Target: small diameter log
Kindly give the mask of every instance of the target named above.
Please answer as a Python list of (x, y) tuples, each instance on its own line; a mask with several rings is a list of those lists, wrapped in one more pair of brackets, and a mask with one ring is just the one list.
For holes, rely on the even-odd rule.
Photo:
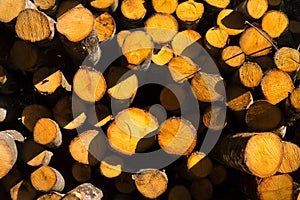
[(245, 55), (239, 46), (229, 46), (225, 48), (224, 48), (221, 55), (222, 60), (226, 63), (225, 64), (231, 68), (235, 69), (243, 64), (245, 60)]
[(118, 4), (118, 0), (109, 0), (105, 1), (101, 0), (90, 0), (90, 5), (94, 8), (100, 11), (115, 12), (116, 8), (117, 10)]
[(205, 46), (208, 51), (212, 56), (217, 57), (219, 54), (219, 50), (223, 48), (224, 48), (227, 43), (229, 38), (228, 33), (224, 30), (218, 27), (212, 27), (206, 32), (204, 42)]
[(224, 94), (220, 94), (219, 91), (218, 87), (219, 84), (223, 84), (223, 79), (220, 75), (203, 73), (200, 72), (196, 74), (195, 75), (192, 80), (191, 83), (192, 88), (198, 100), (204, 102), (212, 102), (222, 100)]
[(245, 0), (244, 2), (239, 5), (236, 9), (243, 14), (245, 18), (252, 20), (254, 19), (255, 20), (259, 19), (264, 15), (268, 8), (268, 0)]
[(57, 30), (61, 35), (61, 39), (64, 46), (66, 50), (71, 57), (74, 63), (77, 65), (81, 64), (83, 60), (87, 57), (89, 62), (91, 62), (91, 65), (95, 65), (99, 61), (101, 52), (98, 44), (98, 40), (97, 33), (95, 29), (95, 20), (93, 14), (87, 9), (83, 7), (78, 6), (66, 12), (57, 19), (57, 25), (56, 23)]
[(262, 28), (270, 37), (274, 38), (278, 38), (282, 33), (288, 29), (289, 21), (287, 15), (280, 11), (274, 10), (270, 10), (263, 16), (261, 24)]
[(211, 6), (216, 8), (223, 9), (224, 9), (229, 5), (230, 1), (230, 0), (219, 1), (217, 0), (205, 0), (206, 3)]
[(138, 65), (140, 64), (148, 58), (151, 54), (153, 50), (153, 44), (150, 37), (145, 32), (141, 31), (134, 31), (127, 35), (125, 39), (124, 40), (122, 47), (122, 52), (125, 57), (130, 64)]
[(208, 128), (215, 131), (220, 130), (222, 130), (226, 125), (226, 110), (224, 105), (224, 107), (218, 106), (214, 106), (212, 107), (210, 106), (206, 109), (205, 110), (203, 116), (203, 124)]
[(154, 131), (158, 128), (158, 123), (156, 118), (148, 112), (137, 108), (129, 108), (118, 113), (116, 117), (114, 122), (108, 127), (107, 134), (108, 140), (112, 148), (124, 154), (130, 155), (135, 154), (138, 143), (142, 138), (147, 137), (148, 134)]
[(53, 120), (49, 118), (40, 118), (36, 123), (33, 130), (33, 138), (35, 142), (39, 144), (44, 145), (50, 148), (58, 148), (62, 143), (62, 135), (58, 124)]
[(224, 183), (227, 178), (227, 171), (225, 167), (221, 165), (217, 165), (215, 166), (214, 166), (210, 173), (208, 177), (212, 184), (215, 185), (219, 185), (223, 183)]
[(269, 36), (265, 33), (257, 28), (251, 27), (247, 29), (242, 33), (242, 34), (239, 41), (239, 44), (243, 52), (247, 55), (256, 56), (261, 56), (266, 55), (271, 52), (272, 47), (271, 40)]
[(300, 166), (300, 149), (297, 145), (290, 142), (283, 142), (283, 159), (280, 167), (278, 170), (278, 172), (283, 173), (290, 173), (296, 171)]
[(114, 18), (108, 13), (106, 12), (96, 16), (95, 21), (95, 27), (99, 41), (99, 42), (103, 42), (110, 39), (114, 36), (116, 29), (116, 24)]
[(201, 152), (195, 151), (197, 152), (193, 152), (188, 158), (187, 163), (187, 168), (190, 173), (196, 178), (203, 178), (208, 176), (211, 172), (213, 168), (213, 164), (210, 158), (205, 154)]
[(23, 124), (29, 131), (33, 132), (34, 127), (37, 121), (41, 118), (50, 118), (52, 117), (52, 113), (51, 110), (46, 107), (42, 105), (34, 104), (33, 104), (25, 107), (22, 113), (22, 117), (21, 119)]
[(255, 131), (262, 131), (260, 132), (266, 131), (270, 131), (279, 128), (283, 123), (284, 116), (280, 109), (276, 106), (275, 106), (264, 100), (256, 100), (247, 110), (245, 118), (245, 121), (249, 129)]
[(15, 27), (16, 32), (17, 36), (23, 40), (32, 42), (36, 42), (46, 40), (52, 40), (54, 36), (55, 29), (54, 28), (54, 20), (49, 17), (42, 12), (39, 11), (35, 9), (28, 8), (21, 11), (18, 16), (17, 19)]
[(166, 174), (166, 173), (156, 169), (145, 169), (143, 170), (142, 170), (136, 174), (132, 175), (132, 178), (135, 182), (135, 184), (139, 192), (144, 196), (151, 199), (155, 199), (166, 191), (168, 182), (168, 178)]
[(190, 187), (190, 191), (193, 198), (193, 199), (198, 200), (207, 200), (212, 199), (213, 193), (213, 186), (209, 179), (205, 179), (207, 178), (203, 179), (200, 179), (192, 182), (191, 186)]
[[(241, 133), (233, 135), (221, 136), (218, 142), (214, 148), (212, 152), (211, 157), (222, 163), (239, 170), (262, 178), (268, 177), (276, 173), (280, 167), (283, 156), (283, 146), (280, 138), (276, 134), (268, 132), (262, 132), (260, 133)], [(261, 167), (263, 162), (264, 167)]]
[(183, 54), (190, 58), (195, 58), (199, 56), (197, 53), (196, 55), (194, 54), (199, 52), (185, 52), (185, 50), (186, 50), (193, 45), (199, 45), (195, 43), (197, 42), (201, 39), (201, 35), (197, 32), (193, 30), (183, 30), (183, 31), (176, 33), (176, 34), (172, 40), (171, 45), (172, 45), (172, 49), (175, 55), (181, 55)]
[(292, 200), (293, 192), (293, 180), (291, 176), (287, 174), (282, 174), (273, 176), (264, 179), (258, 183), (257, 191), (258, 193), (259, 199), (264, 200), (274, 199), (275, 200)]
[(106, 151), (106, 146), (104, 138), (99, 131), (95, 130), (87, 130), (76, 137), (71, 141), (69, 146), (69, 150), (73, 159), (79, 162), (80, 163), (93, 166), (96, 165), (105, 153)]
[(164, 1), (156, 0), (152, 0), (152, 6), (154, 10), (158, 13), (163, 13), (170, 14), (174, 13), (178, 5), (178, 0), (168, 0)]
[(132, 180), (131, 174), (122, 172), (121, 175), (120, 175), (114, 179), (114, 185), (117, 189), (120, 192), (125, 194), (129, 194), (135, 191), (136, 187), (135, 186), (134, 180)]
[(233, 10), (234, 9), (224, 9), (218, 14), (217, 19), (217, 25), (222, 29), (228, 33), (228, 35), (237, 35), (243, 32), (245, 27), (245, 24), (243, 16), (238, 12)]
[(16, 68), (22, 71), (30, 71), (34, 70), (34, 69), (38, 63), (39, 57), (39, 49), (34, 45), (28, 42), (27, 42), (20, 40), (16, 40), (10, 50), (10, 54), (9, 59), (15, 68)]
[(83, 183), (72, 190), (65, 195), (61, 200), (81, 200), (85, 199), (94, 200), (101, 200), (103, 196), (103, 192), (101, 190), (90, 183)]
[(127, 28), (135, 28), (140, 25), (141, 25), (142, 21), (145, 16), (147, 11), (146, 9), (146, 5), (145, 0), (123, 0), (121, 4), (122, 24), (124, 26)]
[(277, 51), (276, 52), (274, 56), (274, 61), (278, 69), (279, 69), (286, 72), (293, 72), (299, 69), (300, 65), (300, 52), (295, 49), (286, 47), (282, 47)]
[(55, 120), (59, 125), (61, 127), (65, 129), (70, 130), (74, 129), (82, 125), (85, 121), (87, 117), (85, 113), (85, 104), (81, 101), (72, 96), (68, 95), (59, 100), (55, 105), (53, 109), (53, 116)]
[(161, 125), (158, 134), (158, 142), (161, 147), (165, 152), (169, 154), (180, 155), (188, 155), (192, 152), (196, 145), (197, 139), (197, 132), (193, 125), (189, 121), (182, 118), (174, 117), (173, 117), (164, 121)]
[(130, 35), (131, 32), (128, 30), (120, 30), (122, 31), (118, 32), (116, 38), (117, 38), (117, 42), (119, 46), (120, 47), (122, 48), (124, 42), (127, 36)]
[(160, 13), (157, 13), (149, 17), (145, 23), (145, 27), (146, 31), (152, 38), (154, 42), (159, 44), (166, 43), (172, 40), (178, 30), (178, 24), (176, 20), (172, 15)]
[(93, 107), (91, 107), (88, 113), (88, 120), (90, 124), (96, 127), (100, 127), (103, 126), (113, 119), (113, 117), (111, 111), (106, 105), (101, 104), (97, 104)]
[(43, 68), (40, 68), (36, 71), (35, 72), (33, 76), (33, 84), (36, 90), (40, 93), (44, 95), (47, 95), (52, 94), (60, 87), (64, 88), (68, 91), (71, 91), (71, 85), (69, 84), (61, 71), (54, 68), (45, 67), (41, 67)]
[(294, 89), (289, 97), (290, 103), (291, 104), (293, 108), (295, 108), (297, 112), (300, 110), (300, 87), (298, 87)]
[(229, 85), (226, 90), (227, 100), (227, 106), (233, 111), (237, 111), (235, 112), (242, 111), (248, 109), (251, 104), (253, 103), (253, 99), (252, 95), (250, 91), (241, 86), (235, 85)]
[(294, 85), (292, 80), (288, 74), (287, 73), (277, 69), (272, 69), (265, 73), (265, 74), (262, 80), (261, 85), (262, 91), (267, 101), (274, 105), (278, 103), (288, 97), (289, 93), (291, 93), (294, 89)]
[(263, 77), (263, 72), (261, 68), (257, 63), (253, 62), (245, 62), (239, 69), (238, 71), (237, 71), (240, 83), (244, 86), (250, 88), (258, 87), (261, 82)]
[(179, 4), (176, 10), (176, 15), (179, 20), (180, 20), (179, 23), (182, 28), (187, 29), (196, 29), (201, 18), (204, 13), (204, 5), (201, 3), (196, 2), (192, 0), (187, 0), (189, 1), (185, 1)]
[(72, 165), (72, 174), (74, 178), (77, 182), (83, 183), (89, 181), (91, 177), (92, 173), (92, 170), (90, 166), (86, 165), (76, 162)]
[(51, 167), (47, 166), (43, 166), (31, 173), (30, 178), (32, 184), (35, 189), (39, 191), (46, 192), (53, 191), (57, 191), (59, 192), (63, 190), (65, 186), (65, 182), (63, 176), (55, 169)]
[(105, 93), (106, 89), (106, 82), (101, 72), (91, 67), (85, 66), (81, 66), (74, 76), (73, 81), (73, 85), (74, 91), (78, 96), (78, 97), (87, 102), (92, 103), (98, 101), (102, 98)]
[(37, 194), (37, 192), (29, 180), (25, 179), (26, 180), (23, 180), (18, 183), (10, 189), (10, 195), (12, 200), (30, 200), (34, 199)]
[(25, 9), (26, 5), (26, 0), (12, 0), (14, 1), (8, 0), (2, 0), (0, 4), (0, 21), (6, 23), (10, 22), (18, 16), (21, 11)]
[(173, 57), (173, 53), (172, 49), (167, 46), (169, 45), (164, 45), (163, 47), (158, 50), (158, 52), (156, 52), (154, 51), (152, 55), (152, 62), (156, 64), (157, 65), (162, 66), (167, 64)]
[(177, 57), (173, 57), (168, 64), (168, 68), (174, 81), (180, 83), (184, 82), (185, 80), (193, 78), (198, 71), (200, 70), (198, 66), (190, 59), (187, 57), (179, 56), (175, 56)]
[(173, 186), (169, 191), (168, 194), (168, 200), (192, 200), (192, 199), (189, 189), (187, 188), (183, 185), (177, 185)]
[(170, 84), (165, 87), (162, 90), (160, 94), (160, 102), (163, 107), (167, 110), (172, 112), (176, 112), (180, 111), (182, 105), (186, 97), (186, 92), (180, 85), (176, 84)]
[(53, 154), (51, 151), (45, 150), (45, 148), (41, 145), (31, 140), (27, 140), (24, 145), (22, 149), (22, 158), (25, 163), (33, 167), (34, 167), (42, 165), (48, 165), (50, 162), (53, 155)]
[(113, 156), (108, 156), (103, 159), (100, 163), (100, 171), (102, 175), (108, 178), (114, 178), (120, 175), (121, 175), (122, 171), (123, 162), (121, 158), (117, 156), (115, 156), (111, 155)]
[(34, 0), (34, 3), (36, 7), (40, 10), (44, 11), (44, 12), (52, 15), (56, 11), (57, 7), (58, 0), (46, 0), (48, 1), (42, 0)]
[(58, 193), (49, 193), (51, 194), (46, 194), (41, 196), (36, 199), (38, 200), (58, 200), (62, 199), (63, 195)]

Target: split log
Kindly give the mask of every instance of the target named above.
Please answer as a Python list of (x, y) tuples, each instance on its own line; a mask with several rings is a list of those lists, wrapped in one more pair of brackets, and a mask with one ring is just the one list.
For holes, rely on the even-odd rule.
[[(95, 27), (99, 41), (99, 42), (103, 42), (112, 38), (114, 35), (116, 31), (116, 24), (114, 18), (108, 13), (106, 12), (98, 15), (96, 15), (95, 22)], [(116, 2), (118, 2), (117, 0)], [(92, 1), (91, 3), (93, 3)]]
[(265, 73), (263, 78), (261, 84), (262, 91), (267, 101), (274, 105), (287, 98), (289, 94), (293, 91), (294, 87), (294, 85), (291, 78), (290, 77), (287, 73), (277, 69), (272, 69)]
[(33, 42), (35, 42), (47, 40), (52, 40), (54, 36), (55, 29), (54, 28), (54, 23), (55, 23), (53, 19), (41, 12), (36, 9), (34, 9), (28, 8), (21, 11), (18, 16), (16, 22), (15, 28), (17, 36), (23, 40)]
[(300, 149), (297, 145), (290, 142), (283, 142), (283, 159), (280, 167), (278, 170), (278, 172), (283, 173), (290, 173), (296, 171), (300, 166)]
[(18, 183), (10, 189), (10, 195), (12, 200), (30, 200), (34, 199), (37, 194), (37, 192), (30, 182), (30, 181), (26, 179), (24, 180), (23, 180)]
[(228, 85), (226, 89), (227, 101), (227, 105), (232, 111), (236, 111), (236, 112), (245, 110), (249, 108), (249, 107), (253, 102), (253, 97), (250, 91), (241, 86), (237, 85)]
[(262, 28), (270, 37), (274, 38), (278, 38), (282, 33), (288, 29), (288, 27), (289, 21), (287, 16), (283, 12), (275, 10), (270, 10), (263, 16), (261, 24)]
[(169, 190), (168, 195), (168, 200), (181, 200), (183, 199), (188, 200), (192, 200), (192, 198), (189, 190), (183, 185), (176, 185), (174, 186)]
[(121, 175), (120, 175), (114, 179), (114, 185), (117, 189), (120, 192), (125, 194), (129, 194), (135, 191), (136, 189), (134, 181), (129, 173), (122, 172)]
[(148, 58), (151, 54), (153, 50), (153, 44), (150, 37), (145, 32), (141, 31), (134, 31), (127, 35), (123, 42), (122, 48), (122, 52), (125, 57), (130, 64), (138, 65), (140, 64)]
[(173, 53), (172, 49), (167, 46), (169, 45), (164, 45), (164, 46), (157, 51), (156, 53), (155, 49), (152, 54), (152, 62), (156, 64), (157, 65), (162, 66), (167, 64), (173, 57)]
[(219, 75), (203, 73), (200, 72), (196, 74), (195, 75), (192, 80), (191, 83), (192, 88), (198, 100), (204, 102), (212, 102), (222, 100), (224, 94), (220, 94), (218, 87), (219, 84), (223, 84), (223, 78)]
[[(281, 140), (278, 136), (273, 133), (267, 132), (261, 133), (241, 133), (233, 135), (221, 136), (221, 137), (211, 153), (212, 153), (211, 157), (217, 160), (222, 163), (239, 170), (262, 178), (269, 177), (277, 172), (281, 164), (283, 156), (283, 146)], [(264, 163), (264, 167), (262, 168), (262, 163)]]
[(191, 194), (193, 198), (193, 199), (198, 200), (208, 200), (212, 198), (213, 194), (213, 186), (209, 179), (198, 179), (200, 180), (193, 181), (190, 187)]
[(103, 196), (103, 194), (102, 190), (96, 187), (90, 183), (83, 183), (72, 190), (65, 195), (61, 200), (81, 200), (85, 199), (96, 200), (101, 200)]
[(122, 160), (121, 157), (115, 156), (111, 155), (113, 156), (108, 156), (103, 159), (100, 163), (100, 171), (102, 175), (108, 178), (114, 178), (118, 176), (122, 173), (122, 166), (124, 165)]
[(96, 127), (100, 127), (105, 125), (106, 124), (110, 121), (114, 119), (113, 118), (111, 111), (106, 105), (102, 104), (97, 104), (93, 107), (91, 107), (88, 113), (88, 120), (90, 124)]
[(100, 100), (103, 96), (105, 94), (106, 88), (106, 82), (104, 77), (101, 72), (97, 70), (94, 68), (86, 66), (81, 66), (74, 76), (73, 83), (74, 92), (83, 100), (87, 102), (93, 103)]
[(228, 35), (237, 35), (243, 32), (245, 28), (245, 24), (243, 16), (238, 12), (231, 9), (222, 9), (224, 10), (220, 11), (217, 17), (217, 25), (222, 29), (228, 33)]
[(168, 178), (165, 172), (160, 171), (156, 169), (145, 169), (143, 170), (142, 170), (136, 174), (132, 175), (132, 178), (135, 182), (135, 184), (139, 192), (144, 196), (151, 199), (155, 199), (166, 191), (168, 182)]
[(102, 158), (106, 151), (106, 147), (105, 140), (104, 136), (98, 131), (96, 130), (87, 130), (76, 137), (71, 141), (69, 146), (69, 150), (73, 159), (79, 162), (80, 163), (93, 166), (97, 164)]
[(201, 18), (204, 12), (204, 5), (201, 3), (196, 2), (192, 0), (188, 0), (181, 3), (180, 3), (176, 9), (176, 15), (179, 20), (179, 24), (182, 29), (196, 29)]
[(135, 28), (141, 25), (142, 23), (142, 21), (145, 16), (147, 11), (146, 8), (145, 1), (143, 0), (123, 0), (121, 4), (121, 9), (122, 17), (121, 21), (123, 26), (130, 29), (131, 28)]
[(156, 118), (148, 112), (137, 108), (129, 108), (118, 113), (116, 117), (114, 122), (108, 127), (107, 134), (108, 140), (112, 148), (119, 152), (124, 154), (131, 155), (135, 153), (139, 141), (150, 133), (154, 131), (158, 128), (158, 123)]
[(46, 192), (53, 191), (57, 191), (59, 192), (63, 190), (65, 186), (65, 182), (63, 176), (55, 169), (51, 167), (47, 166), (43, 166), (31, 173), (30, 178), (32, 184), (35, 189), (39, 191)]
[(164, 1), (156, 0), (152, 0), (152, 5), (154, 10), (158, 13), (162, 13), (171, 14), (175, 12), (178, 5), (178, 0), (168, 0)]
[(98, 0), (90, 0), (90, 5), (94, 8), (100, 11), (113, 12), (115, 12), (118, 6), (118, 0), (110, 0), (106, 1)]
[(33, 130), (33, 138), (36, 143), (44, 145), (50, 148), (58, 148), (62, 143), (62, 135), (58, 124), (53, 120), (49, 118), (40, 118), (36, 123)]
[(42, 105), (34, 104), (33, 104), (25, 107), (22, 113), (22, 117), (21, 119), (24, 126), (31, 132), (33, 132), (36, 122), (41, 118), (51, 118), (52, 116), (52, 114), (51, 110), (46, 107)]
[(261, 200), (267, 200), (271, 199), (278, 200), (292, 200), (293, 192), (293, 181), (292, 177), (287, 174), (280, 174), (263, 179), (258, 185), (257, 189), (258, 195)]
[(60, 200), (63, 196), (63, 195), (56, 192), (56, 193), (45, 194), (37, 198), (37, 200)]
[(53, 155), (53, 154), (51, 151), (45, 150), (45, 148), (41, 145), (31, 140), (27, 140), (23, 146), (22, 151), (22, 157), (23, 161), (29, 165), (34, 167), (42, 165), (48, 165), (50, 162)]
[(69, 95), (67, 95), (58, 101), (55, 105), (53, 109), (53, 116), (55, 120), (59, 125), (61, 127), (65, 129), (70, 130), (75, 129), (80, 126), (84, 123), (87, 117), (85, 112), (86, 108), (85, 109), (85, 104), (77, 98), (73, 96)]
[(260, 132), (266, 131), (270, 131), (278, 128), (283, 125), (284, 116), (280, 109), (276, 106), (271, 104), (268, 102), (264, 100), (256, 100), (247, 110), (246, 112), (245, 121), (249, 129), (255, 131), (262, 131)]
[(212, 184), (215, 185), (219, 185), (225, 182), (227, 178), (228, 174), (227, 176), (227, 171), (225, 167), (221, 165), (218, 165), (214, 166), (210, 173), (208, 177)]
[(218, 27), (212, 27), (206, 32), (204, 42), (205, 46), (208, 51), (212, 56), (217, 57), (219, 54), (220, 49), (224, 48), (227, 43), (229, 38), (228, 33), (224, 30)]
[(45, 95), (49, 95), (54, 93), (57, 89), (61, 87), (66, 89), (67, 91), (71, 91), (71, 85), (69, 84), (61, 71), (54, 68), (53, 68), (44, 67), (40, 68), (36, 71), (35, 72), (33, 76), (33, 84), (36, 90), (42, 94)]
[(215, 131), (220, 130), (222, 130), (226, 125), (227, 124), (226, 120), (226, 110), (224, 105), (224, 107), (220, 106), (209, 106), (209, 107), (205, 109), (203, 116), (203, 124), (208, 128)]
[(56, 23), (57, 30), (61, 35), (61, 39), (64, 46), (66, 50), (71, 57), (74, 63), (77, 65), (81, 64), (87, 56), (89, 62), (91, 62), (91, 65), (95, 65), (99, 61), (101, 52), (98, 44), (98, 40), (97, 33), (95, 29), (95, 20), (93, 15), (88, 9), (79, 6), (72, 9), (66, 12), (57, 19), (57, 25)]
[(86, 165), (76, 162), (72, 165), (72, 174), (74, 178), (77, 182), (83, 183), (89, 181), (91, 177), (92, 173), (92, 170), (90, 166)]
[(208, 176), (211, 172), (213, 168), (213, 164), (210, 158), (205, 154), (201, 152), (195, 151), (197, 152), (193, 152), (189, 157), (187, 161), (187, 168), (190, 173), (196, 178), (203, 178)]
[(176, 20), (172, 15), (160, 13), (157, 13), (149, 17), (145, 23), (145, 27), (146, 31), (152, 38), (155, 43), (161, 44), (166, 43), (172, 40), (178, 30), (178, 24)]
[(241, 12), (244, 16), (246, 18), (250, 20), (255, 20), (259, 19), (264, 15), (268, 8), (268, 1), (266, 0), (261, 0), (263, 1), (257, 0), (245, 0), (244, 2), (240, 4), (237, 8), (237, 11)]
[(295, 49), (286, 47), (282, 47), (277, 51), (276, 52), (274, 56), (274, 61), (278, 69), (279, 69), (286, 72), (293, 72), (299, 69), (300, 65), (300, 52)]
[[(269, 36), (257, 28), (251, 27), (247, 29), (242, 33), (242, 34), (239, 41), (239, 44), (243, 52), (247, 55), (256, 56), (261, 56), (266, 55), (271, 52), (272, 47), (271, 40)], [(257, 4), (259, 5), (260, 3), (258, 2)]]
[(197, 139), (197, 132), (193, 125), (189, 121), (182, 118), (177, 117), (173, 117), (164, 121), (161, 125), (158, 134), (158, 142), (162, 149), (169, 154), (180, 155), (188, 155), (192, 152), (196, 145)]

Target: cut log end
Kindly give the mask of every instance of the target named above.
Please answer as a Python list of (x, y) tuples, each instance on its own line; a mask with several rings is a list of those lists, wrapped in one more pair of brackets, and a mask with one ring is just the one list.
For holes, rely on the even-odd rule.
[(125, 16), (127, 19), (132, 20), (139, 20), (143, 18), (146, 14), (147, 11), (145, 7), (145, 1), (143, 0), (123, 0), (121, 4), (121, 11), (124, 17)]
[(181, 83), (186, 80), (189, 79), (193, 78), (193, 77), (199, 70), (198, 66), (190, 59), (186, 57), (180, 56), (175, 56), (177, 57), (173, 57), (168, 64), (168, 67), (170, 71), (172, 77), (174, 81)]
[(178, 0), (168, 0), (164, 1), (156, 0), (152, 0), (152, 5), (154, 10), (158, 13), (163, 13), (170, 14), (174, 13), (178, 5)]
[(300, 166), (300, 149), (297, 145), (290, 142), (283, 142), (283, 159), (280, 167), (278, 171), (278, 172), (283, 173), (290, 173), (296, 171)]
[(288, 18), (283, 12), (274, 10), (270, 10), (272, 11), (269, 11), (263, 16), (262, 21), (262, 30), (264, 30), (269, 36), (273, 38), (277, 38), (286, 30), (287, 30), (289, 22)]
[(99, 42), (102, 42), (107, 40), (113, 37), (116, 30), (116, 26), (114, 18), (108, 13), (106, 12), (96, 17), (95, 21), (95, 25)]
[(26, 0), (12, 0), (14, 1), (6, 0), (2, 0), (0, 4), (0, 21), (6, 23), (10, 22), (11, 21), (17, 17), (21, 11), (25, 9), (26, 4)]
[(122, 172), (122, 168), (123, 162), (121, 158), (117, 156), (108, 156), (101, 161), (100, 166), (100, 171), (102, 175), (108, 178), (114, 178), (120, 176)]
[(242, 65), (244, 63), (245, 59), (245, 55), (242, 51), (240, 47), (236, 46), (227, 46), (222, 52), (222, 59), (228, 66), (233, 67), (238, 67)]
[(278, 69), (279, 69), (286, 72), (293, 72), (297, 70), (300, 66), (300, 52), (295, 49), (286, 47), (282, 47), (276, 52), (274, 57), (274, 61)]
[(248, 0), (246, 4), (246, 9), (247, 13), (250, 17), (254, 19), (258, 19), (262, 17), (264, 15), (268, 8), (268, 1), (266, 0)]
[(259, 86), (259, 85), (261, 82), (263, 76), (263, 72), (261, 68), (257, 63), (251, 62), (245, 62), (239, 69), (239, 77), (242, 84), (246, 87), (253, 88)]
[(179, 4), (176, 10), (176, 14), (179, 19), (184, 22), (193, 22), (199, 20), (202, 16), (204, 12), (204, 5), (201, 3), (196, 2), (192, 1), (186, 1)]
[(228, 87), (226, 91), (227, 97), (227, 105), (231, 110), (236, 111), (240, 111), (248, 109), (249, 107), (253, 102), (253, 98), (251, 92), (244, 88), (245, 87), (234, 85), (232, 85)]
[(227, 32), (221, 29), (221, 28), (214, 27), (212, 28), (211, 28), (206, 32), (205, 39), (209, 45), (210, 45), (216, 48), (224, 48), (227, 43), (229, 37)]
[(221, 9), (223, 9), (227, 7), (229, 5), (230, 1), (231, 0), (225, 0), (221, 1), (217, 0), (205, 0), (205, 2), (211, 6)]

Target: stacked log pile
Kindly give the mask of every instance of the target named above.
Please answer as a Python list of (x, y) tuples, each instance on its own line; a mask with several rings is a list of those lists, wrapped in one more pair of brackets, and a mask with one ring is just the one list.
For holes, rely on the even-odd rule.
[[(74, 199), (113, 200), (159, 199), (178, 200), (241, 199), (286, 200), (300, 199), (300, 71), (300, 5), (299, 1), (279, 0), (182, 0), (106, 0), (0, 0), (0, 199), (27, 200), (35, 199), (44, 200)], [(141, 164), (134, 158), (160, 150), (160, 157)], [(210, 137), (217, 137), (218, 141), (209, 151), (202, 147)], [(164, 76), (156, 83), (147, 84), (154, 72)], [(197, 105), (185, 111), (191, 97)], [(161, 167), (160, 161), (173, 160)]]

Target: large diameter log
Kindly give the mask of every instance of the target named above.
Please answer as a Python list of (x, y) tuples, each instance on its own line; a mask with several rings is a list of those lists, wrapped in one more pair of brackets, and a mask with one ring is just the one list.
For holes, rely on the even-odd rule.
[(63, 177), (60, 172), (53, 168), (48, 166), (43, 166), (31, 173), (30, 178), (31, 182), (33, 186), (36, 190), (45, 192), (54, 191), (58, 191), (58, 192), (63, 190), (65, 186), (65, 182)]
[(6, 23), (10, 22), (11, 21), (16, 18), (23, 9), (25, 9), (26, 4), (26, 0), (12, 0), (14, 1), (8, 0), (4, 0), (0, 2), (0, 21)]
[(143, 170), (142, 170), (136, 174), (132, 175), (132, 177), (139, 192), (144, 196), (151, 199), (155, 199), (166, 191), (168, 183), (168, 178), (166, 174), (166, 173), (156, 169), (145, 169)]
[(283, 159), (280, 167), (278, 170), (278, 172), (283, 173), (290, 173), (296, 171), (300, 166), (300, 149), (297, 145), (290, 142), (283, 142)]
[(262, 80), (261, 85), (262, 91), (267, 101), (274, 105), (278, 103), (288, 97), (289, 93), (293, 92), (294, 86), (293, 82), (291, 78), (287, 73), (277, 69), (272, 69), (265, 73), (265, 74)]
[[(220, 162), (239, 170), (263, 178), (271, 176), (277, 172), (281, 164), (283, 156), (283, 146), (280, 138), (276, 134), (268, 132), (264, 132), (262, 133), (241, 133), (233, 135), (222, 136), (214, 148), (211, 156)], [(265, 166), (262, 168), (261, 166)]]
[(164, 1), (156, 0), (152, 0), (152, 5), (154, 10), (159, 13), (163, 13), (170, 14), (174, 13), (178, 5), (178, 0), (168, 0)]

